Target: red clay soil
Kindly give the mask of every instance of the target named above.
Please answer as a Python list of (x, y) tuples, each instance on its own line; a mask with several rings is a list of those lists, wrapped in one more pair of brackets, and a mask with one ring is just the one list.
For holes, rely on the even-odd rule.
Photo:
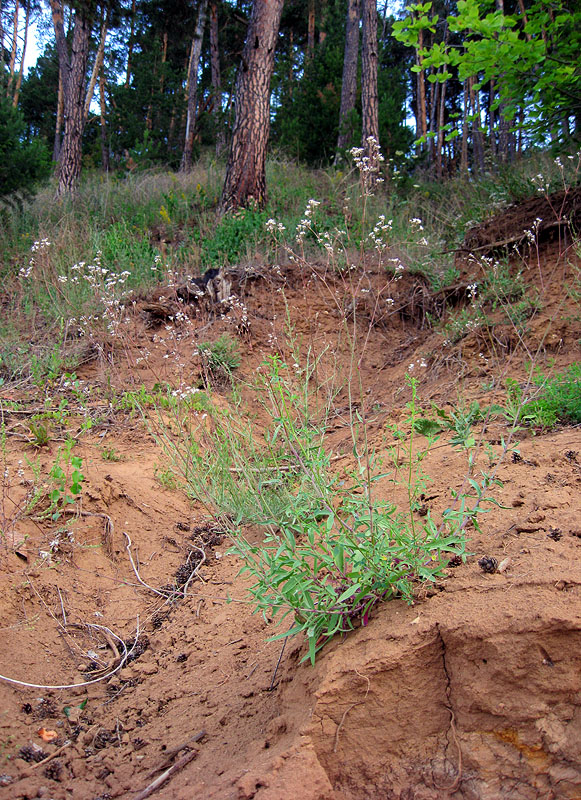
[[(445, 580), (419, 589), (413, 606), (396, 599), (375, 611), (367, 626), (329, 644), (310, 667), (301, 638), (290, 639), (281, 657), (281, 643), (267, 640), (280, 630), (252, 611), (236, 559), (228, 553), (228, 542), (195, 504), (170, 485), (162, 452), (137, 416), (105, 409), (95, 427), (77, 438), (85, 479), (80, 509), (68, 530), (26, 517), (10, 522), (9, 502), (3, 500), (5, 543), (0, 557), (1, 675), (27, 683), (49, 686), (81, 683), (114, 667), (126, 646), (131, 659), (109, 679), (70, 689), (31, 688), (0, 681), (0, 797), (8, 799), (96, 800), (145, 798), (144, 788), (171, 770), (150, 795), (158, 800), (377, 800), (581, 798), (581, 429), (569, 426), (519, 433), (519, 452), (499, 464), (495, 506), (480, 518), (481, 533), (469, 528), (468, 561), (448, 568)], [(404, 308), (421, 283), (410, 277), (386, 287), (384, 272), (365, 269), (350, 285), (324, 270), (271, 272), (247, 282), (242, 292), (251, 330), (241, 333), (244, 353), (240, 374), (247, 379), (266, 354), (284, 348), (285, 302), (297, 336), (320, 351), (328, 345), (346, 375), (351, 357), (341, 322), (356, 318), (363, 333), (356, 346), (364, 389), (361, 408), (378, 449), (386, 439), (386, 425), (404, 420), (409, 393), (403, 378), (410, 369), (418, 375), (421, 402), (501, 401), (506, 376), (524, 382), (530, 354), (543, 371), (560, 371), (579, 358), (580, 308), (562, 289), (580, 265), (552, 255), (526, 273), (530, 282), (543, 275), (542, 305), (512, 346), (499, 345), (501, 321), (493, 332), (471, 331), (455, 345)], [(159, 327), (148, 310), (131, 322), (131, 342), (113, 368), (93, 361), (78, 373), (103, 398), (108, 370), (117, 388), (197, 378), (201, 366), (192, 344), (241, 327), (239, 306), (223, 319), (192, 311), (190, 328), (167, 320)], [(450, 487), (461, 487), (466, 462), (445, 436), (422, 465), (432, 478), (426, 502), (436, 515), (450, 504)], [(30, 446), (26, 415), (5, 411), (7, 468), (16, 475), (20, 459), (38, 459), (41, 475), (50, 470), (63, 437), (57, 421), (52, 427), (52, 443), (37, 456)], [(483, 469), (499, 458), (507, 429), (497, 422), (485, 429), (477, 463)], [(182, 598), (162, 594), (188, 559), (202, 551), (206, 558)], [(339, 395), (329, 446), (349, 459), (349, 428)], [(23, 388), (3, 392), (35, 408), (41, 399)], [(486, 573), (478, 563), (484, 556), (494, 560), (498, 570)], [(139, 583), (128, 559), (132, 553), (142, 580), (162, 595)], [(136, 363), (138, 348), (150, 350), (147, 361)]]

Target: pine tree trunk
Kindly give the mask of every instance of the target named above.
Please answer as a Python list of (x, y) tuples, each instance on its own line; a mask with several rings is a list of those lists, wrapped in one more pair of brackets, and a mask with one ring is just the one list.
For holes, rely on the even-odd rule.
[(338, 155), (347, 148), (352, 140), (353, 134), (352, 116), (355, 108), (357, 89), (357, 75), (359, 40), (360, 0), (348, 0), (347, 16), (342, 86), (337, 149)]
[(29, 25), (31, 6), (31, 0), (27, 0), (26, 8), (25, 21), (24, 38), (22, 52), (21, 54), (20, 67), (16, 81), (12, 103), (15, 109), (18, 105), (20, 92), (22, 83), (24, 66), (27, 48)]
[(320, 4), (320, 20), (318, 37), (318, 41), (319, 45), (323, 45), (326, 39), (327, 35), (328, 4), (326, 0), (319, 0)]
[(100, 72), (99, 79), (100, 116), (101, 147), (102, 161), (102, 168), (104, 172), (109, 172), (110, 167), (109, 156), (109, 148), (107, 140), (106, 117), (105, 81), (104, 69), (102, 68)]
[(462, 173), (467, 173), (468, 169), (468, 118), (469, 100), (467, 79), (463, 83), (463, 107), (462, 130), (461, 159), (460, 169)]
[(489, 117), (489, 129), (490, 151), (493, 158), (497, 155), (497, 147), (495, 125), (495, 115), (493, 106), (494, 102), (495, 88), (495, 82), (493, 78), (490, 80), (489, 93), (489, 101), (488, 105)]
[(266, 154), (270, 124), (270, 87), (283, 0), (254, 0), (249, 26), (236, 88), (236, 111), (225, 181), (220, 205), (222, 213), (250, 204), (264, 205), (266, 198)]
[(134, 44), (135, 18), (136, 10), (136, 0), (132, 0), (132, 4), (130, 28), (130, 32), (128, 46), (127, 64), (126, 68), (125, 87), (129, 87), (131, 76), (132, 59)]
[(98, 77), (100, 73), (104, 58), (104, 53), (109, 21), (109, 7), (104, 13), (103, 23), (102, 24), (99, 44), (86, 94), (84, 110), (84, 115), (85, 123), (88, 118), (89, 111)]
[(442, 177), (443, 173), (443, 169), (444, 147), (445, 143), (444, 138), (445, 112), (445, 102), (447, 86), (447, 81), (443, 81), (440, 85), (439, 117), (438, 124), (437, 150), (436, 157), (436, 168), (438, 177)]
[[(435, 137), (437, 133), (437, 121), (438, 117), (437, 113), (439, 96), (439, 83), (437, 81), (430, 83), (430, 90), (429, 127), (430, 135), (428, 143), (428, 161), (431, 168), (436, 163), (436, 141)], [(432, 66), (431, 75), (435, 72)]]
[(188, 71), (187, 90), (187, 115), (185, 139), (180, 171), (188, 173), (191, 169), (196, 117), (198, 70), (201, 53), (203, 36), (206, 20), (207, 0), (199, 0), (198, 15), (192, 42)]
[(83, 9), (75, 10), (72, 46), (69, 52), (63, 25), (63, 10), (60, 0), (50, 0), (59, 62), (59, 72), (62, 82), (63, 94), (64, 134), (59, 159), (57, 197), (73, 191), (80, 177), (82, 156), (82, 139), (85, 125), (84, 106), (85, 96), (84, 89), (89, 51), (89, 43), (91, 32), (91, 19), (83, 14)]
[(417, 64), (420, 68), (418, 74), (418, 108), (419, 114), (420, 136), (423, 140), (421, 146), (422, 152), (427, 146), (427, 119), (426, 104), (425, 81), (425, 74), (422, 63), (422, 58), (419, 54), (423, 47), (423, 31), (420, 29), (418, 47), (416, 53), (416, 60)]
[(475, 90), (476, 78), (473, 76), (469, 78), (470, 97), (473, 117), (472, 128), (473, 160), (473, 164), (475, 171), (483, 172), (485, 167), (484, 158), (483, 138), (481, 130), (480, 107), (479, 92)]
[(215, 130), (216, 134), (216, 155), (220, 157), (225, 145), (225, 140), (222, 119), (222, 96), (219, 47), (218, 26), (218, 8), (216, 0), (212, 0), (210, 4), (210, 50), (211, 72), (211, 79), (213, 95), (213, 102), (212, 106)]
[(311, 61), (314, 55), (315, 39), (315, 0), (308, 0), (308, 14), (307, 37), (307, 59)]
[(9, 61), (9, 77), (5, 95), (9, 98), (13, 89), (17, 50), (18, 32), (19, 0), (16, 0), (13, 19), (13, 36)]
[(369, 139), (373, 138), (378, 145), (379, 143), (378, 102), (378, 89), (377, 85), (378, 69), (377, 14), (377, 7), (376, 0), (362, 0), (361, 6), (362, 16), (362, 128), (362, 147), (369, 156), (372, 150), (369, 146)]
[(53, 161), (56, 165), (60, 160), (61, 141), (61, 135), (64, 113), (64, 108), (62, 78), (59, 72), (59, 78), (57, 102), (57, 109), (55, 129), (55, 134), (53, 150)]

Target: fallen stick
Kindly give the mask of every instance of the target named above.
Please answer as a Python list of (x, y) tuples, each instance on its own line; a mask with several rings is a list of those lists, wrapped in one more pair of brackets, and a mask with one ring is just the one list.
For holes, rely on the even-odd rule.
[(71, 742), (69, 739), (64, 744), (52, 753), (45, 758), (31, 766), (28, 770), (23, 773), (21, 777), (29, 777), (35, 769), (37, 769), (53, 759), (54, 758), (62, 753), (66, 748), (70, 746)]
[(191, 737), (185, 742), (178, 746), (166, 751), (165, 755), (161, 763), (150, 772), (146, 777), (149, 778), (161, 770), (166, 768), (171, 762), (180, 752), (194, 743), (198, 742), (206, 735), (206, 731), (202, 730), (197, 734)]
[(136, 796), (135, 796), (134, 800), (144, 800), (152, 794), (176, 773), (194, 759), (197, 755), (197, 750), (192, 750), (180, 758), (177, 762), (162, 773)]

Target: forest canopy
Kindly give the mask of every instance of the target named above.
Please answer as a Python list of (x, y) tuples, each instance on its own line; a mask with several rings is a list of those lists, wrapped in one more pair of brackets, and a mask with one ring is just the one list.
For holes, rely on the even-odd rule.
[[(0, 138), (3, 162), (1, 197), (44, 177), (51, 152), (61, 193), (73, 190), (83, 169), (128, 170), (158, 166), (188, 171), (203, 147), (230, 158), (229, 167), (245, 175), (251, 160), (258, 171), (267, 146), (314, 166), (340, 162), (349, 149), (376, 137), (392, 172), (420, 167), (437, 177), (482, 171), (493, 161), (508, 162), (531, 147), (550, 144), (558, 146), (579, 138), (581, 127), (581, 7), (577, 0), (543, 3), (532, 0), (441, 0), (412, 4), (394, 13), (392, 4), (366, 0), (235, 0), (79, 0), (71, 4), (60, 0), (4, 0), (0, 5)], [(34, 65), (25, 74), (24, 65), (35, 27), (44, 46)], [(264, 202), (259, 180), (228, 203)], [(249, 104), (254, 94), (243, 83), (260, 75), (268, 77), (260, 88), (262, 110)], [(272, 45), (249, 61), (250, 33), (261, 43), (272, 37)], [(245, 126), (262, 114), (259, 139)], [(252, 154), (239, 148), (253, 139)], [(17, 167), (26, 152), (26, 168)]]

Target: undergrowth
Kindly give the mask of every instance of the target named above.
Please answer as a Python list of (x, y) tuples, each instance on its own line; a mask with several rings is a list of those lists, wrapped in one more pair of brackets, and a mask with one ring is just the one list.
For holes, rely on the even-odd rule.
[(520, 404), (519, 419), (524, 423), (533, 427), (552, 428), (559, 424), (581, 424), (581, 363), (575, 361), (566, 371), (548, 376), (537, 370), (533, 378), (533, 385), (529, 391), (530, 398), (524, 394), (522, 388), (517, 381), (508, 379), (507, 384), (507, 395), (511, 404)]
[[(343, 251), (343, 267), (368, 246), (368, 219), (383, 220), (382, 245), (385, 249), (385, 266), (400, 263), (409, 271), (425, 275), (436, 289), (458, 279), (453, 250), (462, 241), (466, 229), (515, 199), (577, 184), (579, 179), (578, 155), (552, 159), (549, 154), (538, 154), (479, 178), (460, 176), (438, 184), (412, 175), (398, 183), (395, 176), (383, 186), (376, 186), (362, 206), (358, 170), (308, 170), (294, 162), (278, 158), (268, 163), (269, 203), (265, 210), (246, 209), (215, 222), (224, 168), (208, 155), (201, 158), (191, 173), (138, 172), (126, 176), (87, 174), (75, 199), (54, 200), (50, 185), (18, 213), (8, 212), (0, 236), (0, 274), (7, 292), (0, 338), (0, 365), (6, 379), (30, 374), (26, 366), (34, 355), (40, 365), (52, 358), (44, 345), (48, 330), (52, 341), (58, 338), (60, 351), (73, 349), (77, 323), (100, 315), (131, 290), (144, 291), (159, 283), (166, 284), (204, 272), (208, 268), (249, 262), (268, 264), (277, 261), (282, 248), (294, 248), (295, 233), (311, 200), (320, 202), (303, 237), (304, 256), (312, 261), (324, 245)], [(280, 227), (275, 242), (263, 223), (274, 218)], [(28, 341), (30, 327), (42, 332), (39, 341)], [(524, 320), (530, 309), (523, 307), (519, 313)], [(17, 360), (10, 354), (20, 351)], [(66, 366), (74, 368), (74, 358)]]
[[(0, 336), (0, 370), (3, 381), (27, 380), (48, 390), (69, 362), (64, 353), (83, 342), (101, 354), (103, 364), (116, 346), (125, 347), (124, 330), (135, 294), (158, 283), (172, 290), (182, 280), (212, 267), (245, 261), (276, 265), (284, 258), (318, 278), (332, 295), (339, 331), (351, 354), (346, 376), (323, 368), (324, 353), (302, 348), (291, 338), (276, 345), (253, 379), (236, 379), (241, 357), (239, 340), (225, 334), (209, 342), (199, 341), (190, 316), (180, 311), (157, 340), (181, 371), (179, 388), (163, 380), (109, 397), (110, 410), (142, 414), (164, 448), (170, 463), (156, 468), (156, 480), (168, 491), (182, 487), (222, 524), (253, 583), (250, 590), (256, 612), (291, 624), (275, 638), (304, 634), (311, 663), (327, 641), (367, 623), (379, 603), (398, 597), (411, 602), (422, 584), (443, 578), (449, 559), (466, 559), (466, 531), (491, 502), (497, 464), (512, 447), (512, 434), (519, 423), (550, 427), (560, 421), (581, 422), (578, 363), (561, 375), (536, 374), (536, 393), (524, 393), (517, 382), (507, 384), (507, 409), (478, 406), (422, 411), (417, 380), (408, 370), (406, 418), (396, 426), (384, 425), (382, 440), (372, 439), (365, 402), (357, 340), (367, 341), (375, 324), (395, 313), (392, 289), (406, 271), (423, 275), (434, 288), (459, 278), (450, 249), (462, 239), (466, 227), (538, 181), (526, 163), (501, 180), (461, 178), (444, 188), (423, 182), (396, 190), (376, 184), (381, 158), (377, 150), (369, 162), (358, 147), (353, 154), (358, 171), (308, 173), (296, 164), (280, 162), (270, 164), (271, 200), (266, 210), (247, 209), (215, 223), (221, 175), (213, 161), (201, 162), (189, 177), (152, 174), (86, 179), (77, 203), (52, 204), (41, 196), (0, 235), (3, 280), (12, 289), (5, 308), (26, 328), (33, 321), (47, 345), (23, 344), (6, 325)], [(455, 342), (477, 327), (492, 329), (499, 313), (522, 340), (529, 317), (538, 308), (521, 274), (502, 261), (479, 259), (479, 280), (469, 288), (469, 306), (448, 319), (447, 335)], [(12, 484), (4, 486), (2, 524), (13, 533), (16, 520), (36, 509), (42, 518), (57, 520), (80, 495), (84, 478), (81, 463), (68, 443), (49, 468), (48, 483), (33, 479), (34, 494), (24, 493), (12, 511), (6, 509)], [(467, 457), (463, 485), (451, 491), (448, 507), (438, 512), (423, 507), (422, 498), (431, 479), (424, 466), (428, 453), (442, 437)], [(473, 430), (499, 415), (509, 429), (499, 459), (490, 454), (491, 471), (476, 470), (480, 442)], [(68, 407), (51, 404), (49, 413), (30, 419), (31, 442), (40, 448), (50, 441), (51, 424), (64, 421)], [(331, 448), (328, 437), (332, 415), (348, 417), (351, 454)], [(204, 373), (188, 382), (190, 365), (179, 355), (178, 341), (198, 356)], [(328, 272), (341, 281), (345, 296), (338, 299), (325, 282)], [(381, 290), (373, 297), (369, 269), (385, 276)], [(367, 299), (373, 314), (360, 322), (360, 305)], [(214, 392), (217, 377), (224, 379), (228, 393)], [(102, 449), (104, 460), (118, 460), (114, 448)], [(147, 360), (146, 346), (136, 363)], [(557, 164), (556, 182), (564, 176)]]

